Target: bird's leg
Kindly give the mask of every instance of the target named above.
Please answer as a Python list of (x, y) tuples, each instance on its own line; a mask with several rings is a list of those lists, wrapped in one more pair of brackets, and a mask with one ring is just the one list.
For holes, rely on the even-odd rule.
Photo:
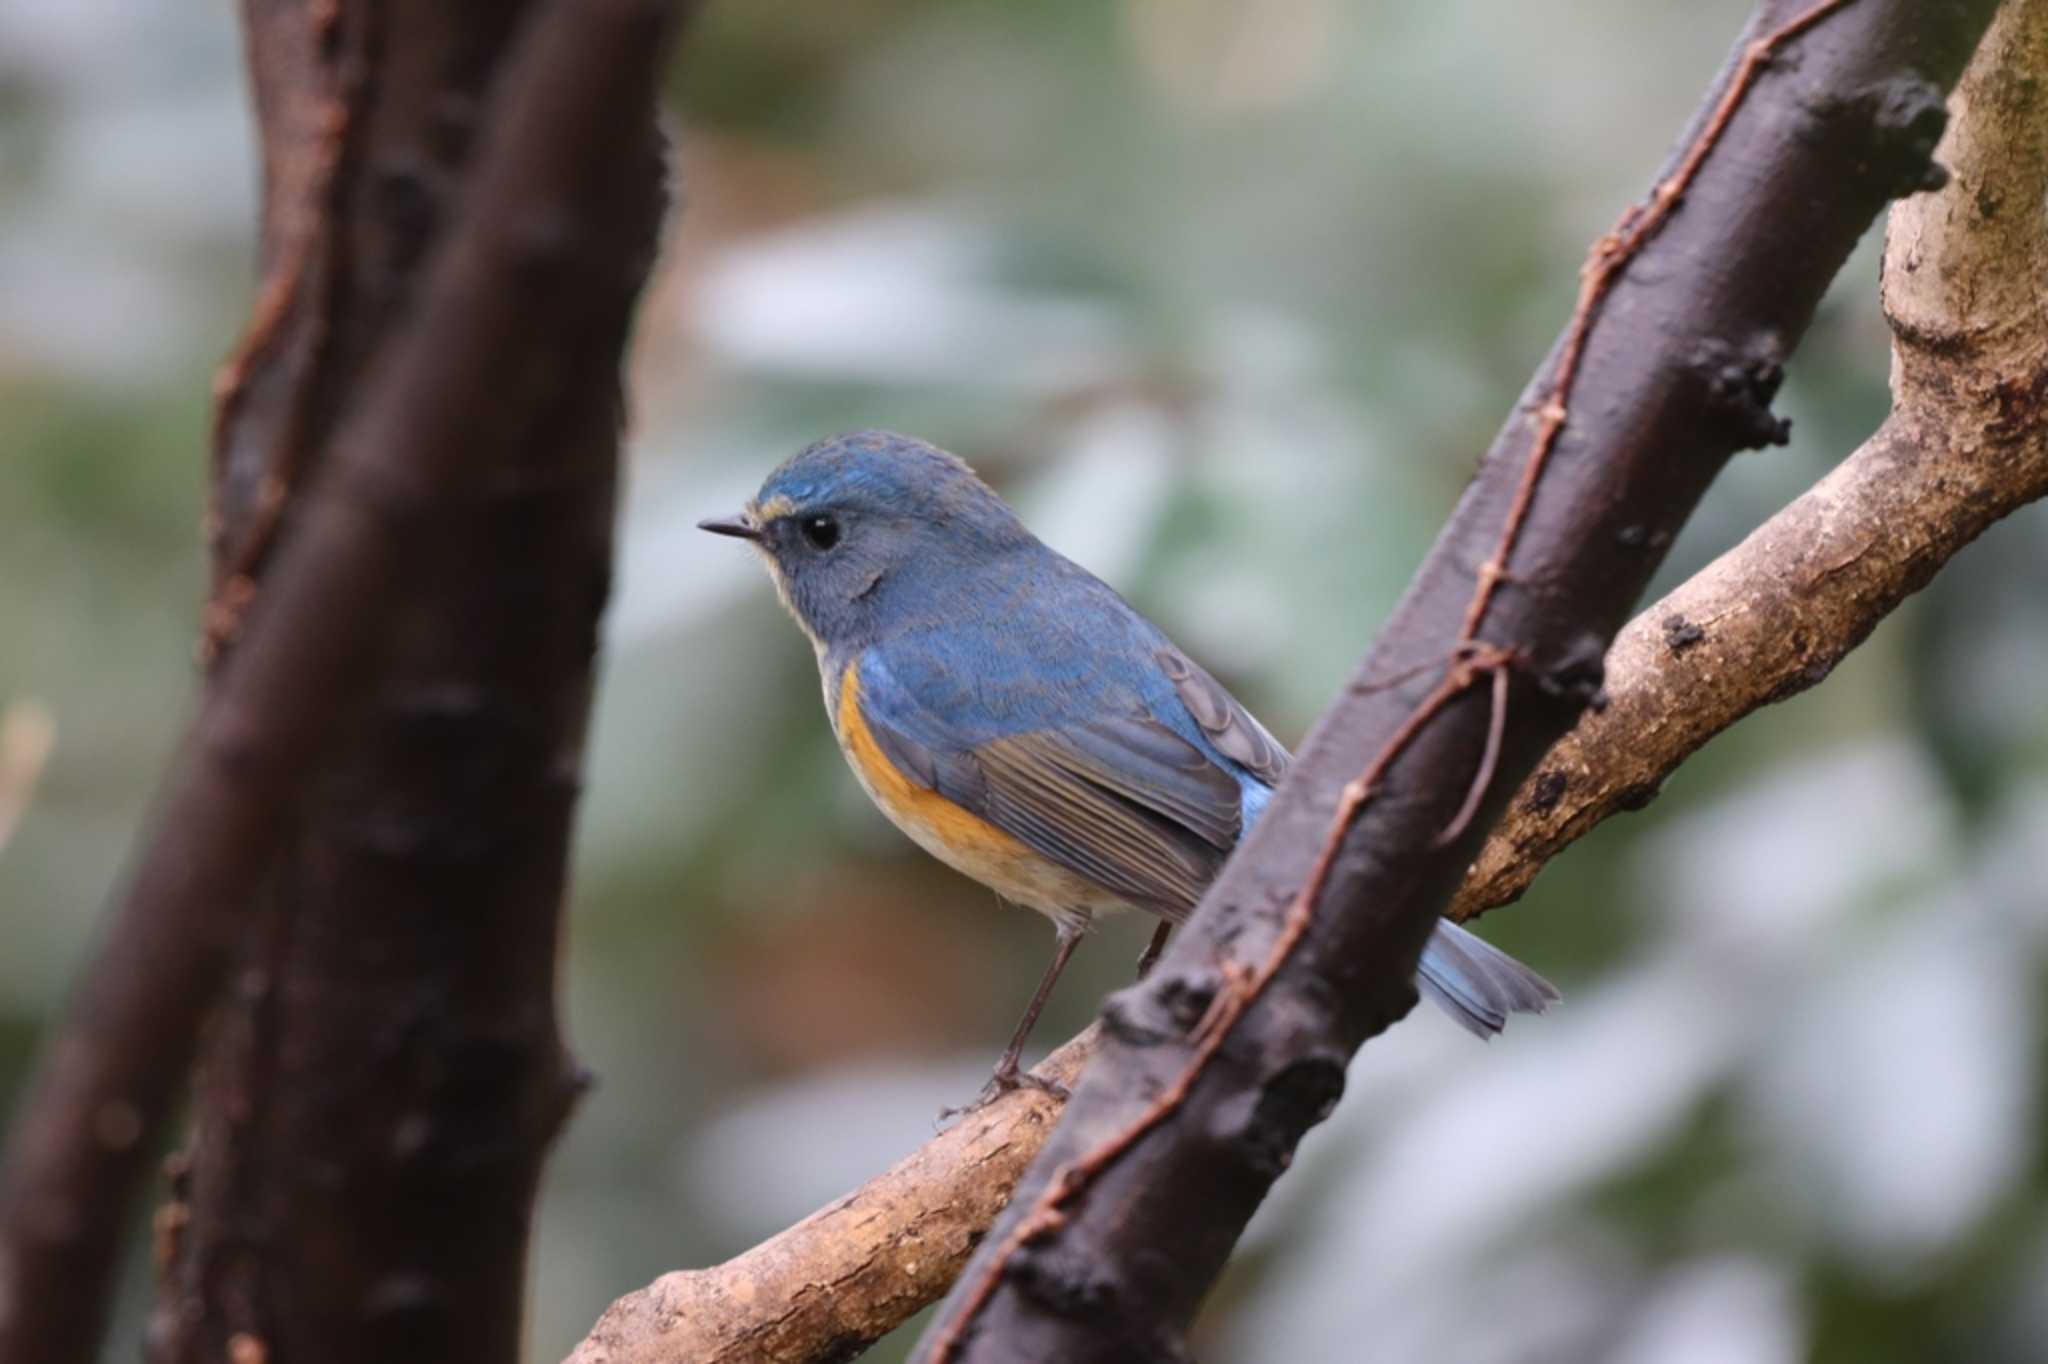
[(1162, 919), (1158, 924), (1148, 944), (1137, 961), (1136, 973), (1137, 979), (1142, 980), (1147, 976), (1162, 954), (1174, 926), (1171, 920)]
[(975, 1101), (965, 1107), (942, 1110), (941, 1119), (978, 1109), (1009, 1091), (1019, 1088), (1038, 1088), (1062, 1098), (1068, 1097), (1065, 1087), (1020, 1069), (1019, 1061), (1022, 1051), (1057, 980), (1086, 931), (1086, 923), (1061, 920), (1057, 922), (1058, 946), (989, 1081)]
[(1064, 1094), (1062, 1087), (1019, 1070), (1019, 1060), (1023, 1049), (1054, 986), (1086, 930), (1063, 921), (1057, 927), (1058, 939), (1056, 950), (992, 1075), (991, 1083), (999, 1093), (1022, 1086), (1045, 1088), (1052, 1092)]

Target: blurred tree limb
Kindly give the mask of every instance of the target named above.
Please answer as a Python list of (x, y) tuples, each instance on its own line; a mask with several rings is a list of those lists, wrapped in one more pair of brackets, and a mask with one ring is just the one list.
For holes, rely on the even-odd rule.
[[(2007, 4), (1950, 102), (1955, 115), (1939, 153), (1954, 175), (1944, 191), (1907, 198), (1892, 209), (1884, 273), (1884, 303), (1894, 331), (1894, 412), (1861, 450), (1735, 548), (1625, 626), (1608, 655), (1605, 709), (1588, 711), (1527, 780), (1455, 895), (1450, 912), (1463, 918), (1516, 898), (1548, 859), (1616, 810), (1635, 808), (1692, 752), (1745, 713), (1814, 685), (1884, 617), (1990, 523), (2048, 492), (2048, 320), (2039, 301), (2048, 291), (2048, 128), (2038, 76), (2048, 69), (2048, 0)], [(678, 1272), (618, 1301), (571, 1358), (571, 1364), (669, 1364), (755, 1360), (786, 1364), (844, 1358), (917, 1310), (968, 1258), (954, 1222), (945, 1243), (921, 1241), (912, 1232), (942, 1210), (999, 1204), (1041, 1141), (1055, 1101), (1036, 1094), (985, 1111), (1001, 1132), (976, 1131), (976, 1150), (1001, 1136), (1006, 1156), (1000, 1168), (980, 1168), (950, 1131), (882, 1177), (744, 1255), (711, 1270)]]
[(223, 578), (207, 636), (224, 654), (163, 792), (151, 834), (13, 1124), (0, 1185), (0, 1362), (25, 1364), (92, 1359), (128, 1208), (185, 1076), (202, 1020), (233, 978), (230, 1015), (215, 1031), (189, 1196), (164, 1216), (169, 1280), (150, 1346), (159, 1360), (503, 1360), (518, 1355), (527, 1217), (543, 1154), (578, 1085), (553, 1022), (554, 944), (597, 622), (607, 584), (621, 348), (662, 212), (654, 123), (656, 72), (678, 5), (650, 0), (388, 6), (375, 0), (293, 0), (244, 6), (265, 167), (264, 286), (246, 348), (223, 372), (217, 498)]
[[(478, 0), (427, 6), (327, 0), (243, 11), (264, 142), (266, 283), (250, 333), (220, 384), (216, 583), (206, 640), (236, 668), (245, 598), (253, 634), (276, 584), (265, 564), (299, 548), (300, 523), (349, 493), (401, 503), (414, 544), (401, 576), (352, 604), (384, 621), (383, 648), (335, 747), (304, 785), (201, 1053), (194, 1133), (175, 1188), (149, 1349), (156, 1364), (208, 1364), (239, 1349), (293, 1364), (494, 1364), (519, 1357), (532, 1206), (545, 1156), (585, 1081), (556, 1026), (557, 949), (601, 614), (610, 581), (624, 349), (634, 304), (655, 255), (666, 192), (656, 90), (676, 5), (668, 0)], [(349, 422), (355, 396), (389, 379), (413, 387), (387, 430)]]

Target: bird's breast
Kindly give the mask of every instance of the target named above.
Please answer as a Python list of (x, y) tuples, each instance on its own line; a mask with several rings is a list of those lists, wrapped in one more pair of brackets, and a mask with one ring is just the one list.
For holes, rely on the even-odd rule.
[(1120, 898), (1048, 858), (1004, 830), (903, 773), (884, 753), (864, 717), (856, 662), (839, 671), (836, 697), (831, 698), (833, 725), (840, 747), (861, 786), (890, 821), (931, 855), (1010, 900), (1060, 920), (1087, 919), (1098, 913), (1127, 907)]

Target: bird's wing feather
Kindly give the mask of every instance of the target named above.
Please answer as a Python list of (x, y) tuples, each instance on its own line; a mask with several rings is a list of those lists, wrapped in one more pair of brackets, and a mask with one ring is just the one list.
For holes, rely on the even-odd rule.
[(1192, 818), (1213, 829), (1229, 820), (1231, 836), (1219, 845), (1184, 821), (1196, 805), (1198, 786), (1182, 766), (1149, 765), (1150, 754), (1123, 752), (1110, 761), (1084, 751), (1068, 733), (1040, 730), (994, 740), (973, 751), (987, 786), (988, 804), (982, 815), (1062, 865), (1142, 906), (1178, 920), (1198, 901), (1235, 838), (1239, 791), (1227, 774), (1209, 765), (1207, 808)]
[(1211, 675), (1170, 645), (1155, 654), (1162, 671), (1173, 683), (1177, 695), (1208, 740), (1225, 756), (1238, 763), (1268, 788), (1277, 785), (1290, 760), (1287, 750)]
[(889, 668), (871, 653), (860, 666), (862, 717), (886, 756), (905, 774), (1023, 842), (1052, 861), (1143, 908), (1179, 920), (1198, 900), (1240, 832), (1241, 789), (1236, 778), (1163, 723), (1143, 714), (1114, 715), (1079, 725), (1048, 724), (990, 736), (953, 723), (896, 682)]

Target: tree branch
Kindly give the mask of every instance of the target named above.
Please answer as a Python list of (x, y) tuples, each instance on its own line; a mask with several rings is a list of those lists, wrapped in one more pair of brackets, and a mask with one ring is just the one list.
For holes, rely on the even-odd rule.
[[(650, 229), (621, 204), (649, 203), (648, 168), (618, 149), (646, 144), (656, 69), (673, 6), (653, 0), (580, 0), (550, 5), (515, 72), (461, 214), (407, 325), (368, 383), (325, 411), (331, 424), (352, 413), (252, 609), (242, 641), (217, 674), (162, 794), (155, 828), (16, 1119), (0, 1184), (0, 1362), (91, 1359), (102, 1326), (109, 1269), (148, 1155), (185, 1076), (197, 1029), (256, 910), (257, 894), (313, 774), (361, 709), (383, 645), (405, 615), (393, 607), (432, 575), (437, 510), (536, 469), (515, 464), (522, 426), (540, 423), (562, 354), (590, 348), (576, 363), (615, 366)], [(441, 1283), (397, 1275), (385, 1285), (409, 1290), (385, 1304), (415, 1324), (438, 1308)], [(477, 1333), (495, 1347), (514, 1338), (514, 1323)], [(332, 7), (315, 6), (306, 32), (334, 23)], [(593, 618), (602, 593), (586, 591), (583, 615)], [(267, 161), (272, 189), (287, 169)]]
[(1893, 333), (1893, 411), (1866, 445), (1750, 536), (1629, 623), (1608, 654), (1608, 706), (1585, 715), (1525, 784), (1452, 901), (1451, 916), (1465, 919), (1519, 898), (1545, 863), (1613, 813), (1640, 808), (1684, 759), (1744, 715), (1818, 684), (1884, 617), (1995, 521), (2048, 492), (2048, 211), (2048, 116), (2037, 77), (2048, 68), (2048, 2), (2008, 0), (1950, 101), (1952, 121), (1937, 153), (1952, 179), (1940, 194), (1909, 197), (1890, 211), (1881, 292)]
[[(1063, 1099), (1033, 1087), (1014, 1091), (944, 1131), (888, 1171), (747, 1252), (712, 1269), (672, 1272), (613, 1303), (565, 1363), (573, 1364), (774, 1364), (849, 1359), (944, 1293), (1001, 1209), (1065, 1103)], [(1098, 1043), (1100, 1029), (1092, 1027), (1051, 1054), (1034, 1073), (1064, 1085), (1074, 1085)]]
[[(1604, 651), (1685, 518), (1733, 450), (1783, 438), (1766, 404), (1828, 281), (1886, 198), (1937, 184), (1929, 157), (1944, 119), (1941, 101), (1991, 17), (1992, 3), (1930, 8), (1903, 0), (1766, 3), (1653, 196), (1596, 246), (1574, 318), (1346, 692), (1318, 724), (1273, 802), (1152, 976), (1109, 1001), (1105, 1045), (1011, 1204), (957, 1283), (917, 1356), (925, 1361), (1181, 1359), (1186, 1324), (1303, 1132), (1335, 1106), (1351, 1052), (1413, 1007), (1416, 957), (1516, 784), (1598, 693)], [(1463, 836), (1445, 839), (1491, 746), (1490, 683), (1503, 668), (1512, 676), (1493, 783)]]
[[(1895, 413), (1876, 437), (1744, 542), (1626, 625), (1608, 656), (1606, 709), (1587, 712), (1524, 786), (1451, 903), (1460, 918), (1516, 898), (1548, 860), (1614, 810), (1632, 808), (1703, 742), (1754, 708), (1812, 685), (1948, 558), (1993, 521), (2048, 493), (2048, 425), (2039, 406), (2014, 400), (2039, 391), (2048, 368), (2048, 320), (2032, 302), (2048, 266), (2048, 127), (2022, 74), (2048, 69), (2048, 0), (2007, 3), (1950, 103), (1955, 116), (1940, 151), (1955, 176), (1940, 194), (1916, 196), (1893, 206), (1884, 295), (1895, 332)], [(903, 1322), (966, 1261), (965, 1250), (948, 1255), (944, 1274), (930, 1272), (951, 1244), (923, 1247), (917, 1280), (883, 1255), (890, 1273), (853, 1282), (838, 1276), (838, 1235), (813, 1234), (833, 1211), (861, 1207), (868, 1248), (902, 1244), (906, 1232), (947, 1207), (1000, 1202), (1016, 1176), (1011, 1164), (985, 1174), (948, 1147), (949, 1132), (877, 1180), (744, 1255), (715, 1268), (668, 1276), (617, 1301), (569, 1364), (670, 1364), (727, 1357), (796, 1364), (842, 1357), (846, 1338), (798, 1289), (833, 1281), (833, 1307), (877, 1334)], [(1043, 1139), (1048, 1100), (1026, 1111), (999, 1104), (987, 1111), (1010, 1158), (1026, 1162)], [(1942, 286), (1914, 315), (1900, 313), (1904, 281)], [(713, 1355), (713, 1338), (751, 1341), (757, 1354)], [(802, 1300), (809, 1328), (770, 1335)], [(763, 1281), (761, 1263), (776, 1265), (778, 1282)], [(1979, 338), (1968, 353), (1954, 342), (1958, 335)]]

